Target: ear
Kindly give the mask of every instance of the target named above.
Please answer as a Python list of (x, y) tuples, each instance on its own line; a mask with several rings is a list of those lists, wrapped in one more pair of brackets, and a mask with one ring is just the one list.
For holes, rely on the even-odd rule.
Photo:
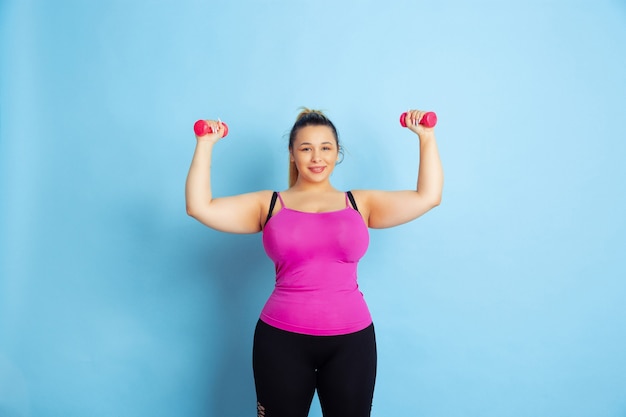
[(344, 159), (344, 153), (342, 148), (341, 148), (338, 153), (337, 164), (341, 164)]
[(293, 151), (290, 150), (289, 152), (290, 158), (290, 162), (295, 162), (295, 160), (293, 155)]

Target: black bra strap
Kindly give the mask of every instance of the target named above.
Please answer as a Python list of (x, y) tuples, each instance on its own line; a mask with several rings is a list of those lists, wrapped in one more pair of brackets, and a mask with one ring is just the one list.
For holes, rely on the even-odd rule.
[(356, 202), (351, 192), (352, 191), (347, 191), (347, 195), (354, 209), (358, 212), (359, 212)]
[(273, 192), (273, 194), (271, 200), (267, 218), (265, 222), (266, 223), (268, 222), (272, 215), (276, 202), (278, 195), (278, 193), (277, 192)]

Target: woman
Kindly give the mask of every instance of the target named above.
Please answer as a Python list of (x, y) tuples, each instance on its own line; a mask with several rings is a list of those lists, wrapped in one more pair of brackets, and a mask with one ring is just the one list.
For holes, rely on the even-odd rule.
[(224, 134), (224, 126), (221, 122), (207, 121), (215, 133), (197, 137), (197, 143), (186, 184), (187, 213), (215, 230), (233, 233), (263, 233), (263, 245), (276, 266), (276, 286), (262, 311), (254, 335), (253, 361), (258, 417), (306, 417), (316, 389), (324, 416), (331, 417), (370, 416), (376, 372), (376, 347), (373, 323), (366, 304), (357, 286), (357, 263), (366, 251), (369, 240), (367, 228), (388, 228), (412, 221), (440, 203), (443, 185), (443, 173), (433, 129), (418, 124), (425, 112), (414, 110), (407, 112), (407, 127), (418, 136), (420, 144), (418, 180), (416, 190), (396, 191), (357, 190), (343, 193), (332, 186), (330, 179), (341, 150), (335, 125), (321, 112), (306, 109), (299, 114), (291, 131), (289, 141), (290, 173), (289, 188), (283, 192), (261, 191), (228, 197), (213, 198), (210, 182), (211, 150)]

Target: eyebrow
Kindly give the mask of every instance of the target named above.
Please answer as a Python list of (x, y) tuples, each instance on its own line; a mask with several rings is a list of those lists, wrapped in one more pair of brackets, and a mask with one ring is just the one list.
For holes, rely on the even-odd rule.
[[(312, 143), (308, 142), (304, 142), (300, 144), (297, 146), (308, 145), (312, 145)], [(325, 144), (329, 144), (333, 145), (334, 144), (330, 141), (328, 141), (320, 143), (323, 145)]]

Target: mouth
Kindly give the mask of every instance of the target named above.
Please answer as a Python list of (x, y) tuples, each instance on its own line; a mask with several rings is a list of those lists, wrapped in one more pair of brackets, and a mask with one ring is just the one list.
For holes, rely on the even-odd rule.
[(309, 167), (309, 170), (314, 173), (320, 173), (324, 171), (326, 167), (324, 166), (312, 166), (314, 167)]

